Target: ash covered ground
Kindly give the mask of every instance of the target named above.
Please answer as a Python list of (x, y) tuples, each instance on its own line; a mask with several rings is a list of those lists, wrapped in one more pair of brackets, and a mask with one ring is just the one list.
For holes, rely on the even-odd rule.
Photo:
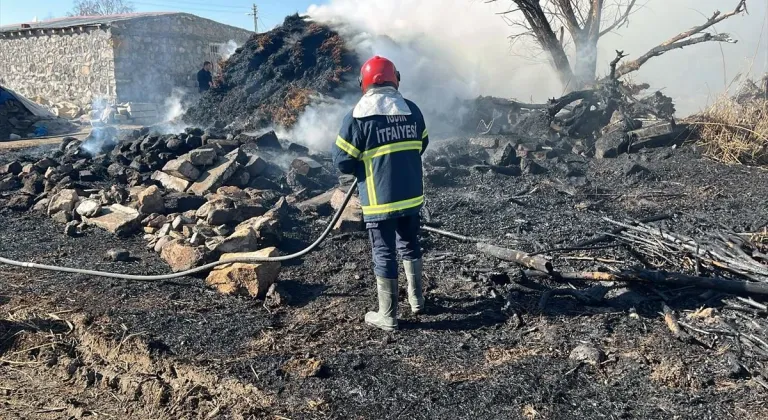
[[(424, 233), (426, 286), (430, 312), (417, 318), (401, 308), (402, 330), (393, 334), (368, 329), (361, 320), (365, 311), (376, 307), (368, 241), (363, 233), (339, 233), (303, 260), (284, 265), (280, 278), (282, 301), (220, 296), (198, 277), (162, 282), (133, 282), (2, 267), (3, 342), (2, 347), (2, 408), (9, 418), (57, 418), (98, 414), (124, 418), (378, 418), (384, 417), (440, 418), (766, 418), (765, 389), (753, 379), (762, 369), (762, 358), (723, 339), (701, 335), (707, 346), (683, 343), (673, 338), (659, 314), (662, 296), (688, 322), (740, 324), (743, 315), (759, 316), (747, 309), (733, 309), (732, 297), (691, 288), (654, 290), (644, 286), (613, 285), (603, 301), (588, 306), (569, 297), (552, 298), (544, 310), (537, 308), (543, 291), (565, 285), (521, 278), (519, 268), (479, 254), (472, 245)], [(514, 177), (459, 168), (453, 174), (428, 177), (428, 207), (432, 220), (455, 232), (487, 239), (493, 243), (530, 251), (566, 245), (612, 228), (601, 217), (637, 219), (663, 212), (681, 212), (666, 225), (689, 234), (717, 224), (748, 231), (764, 226), (768, 177), (763, 170), (717, 164), (700, 158), (692, 146), (639, 153), (608, 160), (552, 159), (549, 174)], [(167, 272), (167, 265), (138, 238), (120, 239), (96, 228), (75, 239), (62, 234), (60, 225), (43, 216), (4, 210), (0, 216), (3, 256), (21, 260), (144, 274)], [(284, 228), (283, 253), (299, 250), (318, 235), (327, 219), (293, 212)], [(600, 257), (625, 267), (638, 263), (631, 253), (620, 247), (584, 253), (564, 253), (553, 261), (559, 268), (596, 266), (600, 262), (570, 257)], [(466, 148), (465, 142), (436, 141), (428, 162)], [(567, 189), (557, 182), (566, 178), (556, 166), (582, 171), (588, 183)], [(110, 247), (127, 248), (138, 262), (105, 262), (101, 256)], [(628, 170), (637, 164), (646, 169), (639, 175)], [(582, 345), (584, 363), (573, 351)], [(713, 308), (714, 312), (701, 316), (701, 308)], [(574, 282), (580, 290), (593, 285)], [(454, 152), (436, 152), (445, 145)]]

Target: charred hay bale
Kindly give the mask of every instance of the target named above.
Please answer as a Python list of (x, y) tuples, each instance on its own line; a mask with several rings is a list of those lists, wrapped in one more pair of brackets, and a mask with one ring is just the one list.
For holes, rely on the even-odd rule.
[(312, 23), (297, 15), (287, 17), (283, 24), (269, 32), (255, 35), (224, 64), (221, 76), (214, 88), (204, 94), (198, 103), (189, 109), (182, 119), (186, 122), (209, 126), (218, 121), (234, 122), (246, 129), (260, 128), (272, 123), (277, 123), (288, 127), (295, 123), (298, 117), (317, 94), (340, 96), (356, 87), (346, 83), (346, 75), (351, 81), (353, 70), (360, 64), (356, 56), (344, 43), (338, 33), (323, 25)]

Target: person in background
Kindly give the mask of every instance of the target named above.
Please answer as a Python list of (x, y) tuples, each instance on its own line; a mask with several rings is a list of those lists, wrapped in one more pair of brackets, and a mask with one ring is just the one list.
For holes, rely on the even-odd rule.
[(212, 82), (212, 74), (211, 76), (212, 63), (207, 60), (204, 64), (202, 69), (197, 73), (197, 77), (199, 88), (199, 92), (204, 92), (210, 89)]
[(419, 241), (420, 221), (419, 214), (424, 202), (422, 163), (421, 156), (429, 142), (425, 119), (416, 104), (404, 98), (399, 91), (400, 74), (390, 60), (377, 56), (363, 64), (359, 81), (363, 96), (352, 111), (345, 117), (333, 149), (334, 161), (341, 173), (355, 175), (358, 180), (363, 216), (372, 246), (375, 276), (376, 276), (379, 308), (377, 312), (368, 312), (364, 319), (368, 325), (388, 331), (398, 328), (397, 312), (398, 304), (398, 278), (397, 253), (402, 257), (407, 281), (407, 294), (412, 313), (419, 314), (424, 312), (424, 298), (422, 292), (422, 253)]

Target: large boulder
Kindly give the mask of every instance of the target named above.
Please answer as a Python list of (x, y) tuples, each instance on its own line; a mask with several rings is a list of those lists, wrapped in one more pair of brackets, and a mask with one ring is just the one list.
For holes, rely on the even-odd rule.
[[(217, 289), (219, 293), (227, 295), (243, 295), (261, 298), (265, 296), (270, 286), (277, 281), (282, 265), (278, 262), (265, 262), (263, 263), (233, 263), (220, 266), (211, 271), (206, 280), (208, 285)], [(259, 257), (273, 257), (278, 255), (276, 248), (270, 247), (255, 252), (226, 254), (221, 256), (220, 261), (225, 261), (238, 258)]]
[(158, 187), (153, 185), (138, 194), (138, 211), (142, 214), (163, 213), (165, 209), (164, 199), (162, 193)]
[(166, 189), (178, 192), (182, 192), (186, 191), (191, 184), (190, 182), (184, 179), (173, 176), (161, 171), (155, 171), (151, 177), (151, 179), (156, 181), (160, 183)]
[(199, 169), (194, 165), (190, 161), (188, 156), (184, 156), (166, 163), (162, 170), (167, 174), (190, 181), (195, 181), (200, 177), (201, 173)]

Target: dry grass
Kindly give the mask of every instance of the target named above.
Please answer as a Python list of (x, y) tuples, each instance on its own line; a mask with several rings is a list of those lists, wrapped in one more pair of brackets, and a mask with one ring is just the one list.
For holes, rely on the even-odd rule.
[(694, 118), (693, 124), (696, 130), (699, 144), (703, 146), (705, 154), (712, 159), (729, 164), (741, 164), (759, 166), (768, 166), (768, 93), (764, 87), (760, 87), (753, 82), (748, 81), (741, 88), (738, 94), (732, 97), (726, 96), (719, 97), (712, 106), (700, 115)]

